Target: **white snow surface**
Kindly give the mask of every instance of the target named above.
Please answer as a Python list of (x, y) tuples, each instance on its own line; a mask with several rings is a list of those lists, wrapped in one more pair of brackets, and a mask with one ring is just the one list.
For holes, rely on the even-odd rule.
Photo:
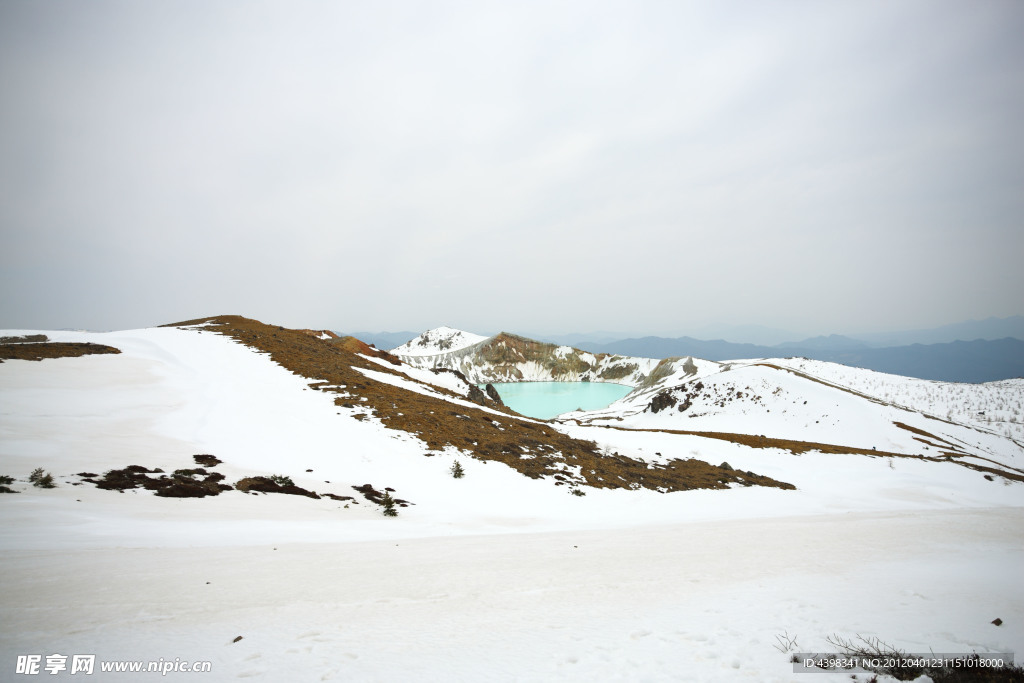
[[(109, 333), (45, 332), (53, 341), (90, 341), (121, 348), (122, 354), (0, 363), (0, 474), (14, 476), (16, 494), (0, 494), (0, 563), (5, 578), (0, 607), (0, 670), (10, 679), (20, 654), (96, 654), (98, 660), (211, 661), (210, 680), (469, 681), (557, 680), (808, 681), (776, 647), (781, 633), (796, 637), (800, 651), (831, 651), (827, 636), (876, 636), (909, 652), (1023, 652), (1024, 485), (945, 463), (750, 448), (696, 436), (608, 429), (611, 419), (556, 426), (611, 451), (653, 462), (692, 457), (793, 482), (797, 491), (755, 487), (670, 493), (587, 489), (584, 497), (453, 450), (428, 457), (417, 437), (386, 429), (357, 405), (345, 409), (263, 355), (209, 330), (164, 328)], [(783, 371), (748, 365), (721, 372), (717, 364), (696, 361), (696, 372), (683, 372), (629, 396), (670, 388), (677, 380), (750, 387), (769, 376), (782, 393), (769, 405), (787, 418), (769, 421), (766, 404), (734, 402), (697, 420), (736, 432), (771, 428), (815, 440), (911, 447), (890, 426), (890, 408), (817, 383), (835, 425), (813, 428), (803, 403), (807, 381)], [(192, 466), (197, 453), (216, 454), (229, 483), (248, 475), (285, 474), (305, 489), (355, 496), (359, 503), (232, 491), (204, 499), (161, 498), (142, 490), (120, 493), (82, 484), (75, 474), (138, 465), (172, 470)], [(364, 376), (441, 396), (434, 387), (456, 390), (457, 378), (407, 368), (407, 379), (369, 370)], [(390, 519), (349, 487), (366, 483), (395, 488), (395, 496), (414, 503)], [(969, 447), (1010, 459), (1003, 437), (972, 432)], [(55, 474), (57, 489), (37, 489), (25, 481), (36, 466)], [(666, 415), (631, 414), (628, 396), (616, 416), (637, 426)], [(131, 674), (97, 673), (89, 680), (132, 681)], [(813, 675), (821, 683), (850, 681), (848, 673)], [(467, 473), (457, 481), (448, 470), (457, 458)], [(952, 439), (968, 428), (940, 423)], [(169, 673), (168, 679), (197, 680), (196, 673)]]

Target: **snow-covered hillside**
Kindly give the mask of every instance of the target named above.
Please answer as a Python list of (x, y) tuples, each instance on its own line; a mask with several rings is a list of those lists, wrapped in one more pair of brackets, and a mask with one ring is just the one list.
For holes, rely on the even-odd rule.
[(770, 361), (781, 366), (795, 369), (889, 402), (939, 417), (979, 426), (1024, 443), (1024, 379), (1014, 379), (974, 384), (922, 380), (803, 358), (788, 358)]
[[(0, 470), (15, 493), (0, 494), (0, 567), (6, 580), (0, 601), (0, 666), (13, 673), (19, 656), (40, 655), (43, 674), (48, 655), (95, 654), (98, 681), (128, 679), (98, 668), (111, 660), (211, 662), (213, 680), (590, 680), (800, 681), (789, 660), (794, 651), (829, 651), (828, 636), (872, 635), (910, 652), (1023, 651), (1024, 592), (1017, 575), (1024, 560), (1024, 484), (1011, 475), (1020, 462), (1003, 437), (936, 420), (833, 387), (777, 364), (721, 364), (683, 358), (629, 371), (638, 388), (613, 410), (549, 424), (516, 417), (471, 389), (466, 376), (406, 365), (351, 339), (327, 339), (241, 319), (218, 319), (174, 327), (106, 333), (43, 332), (53, 343), (104, 345), (121, 353), (20, 361), (12, 351), (0, 365)], [(201, 498), (165, 497), (148, 488), (98, 489), (105, 473), (132, 465), (147, 469), (146, 480), (212, 478), (223, 486), (278, 474), (319, 497), (229, 490)], [(792, 449), (781, 442), (817, 442), (920, 454), (961, 452), (948, 460)], [(367, 485), (407, 503), (393, 519), (365, 494)], [(687, 431), (776, 435), (779, 442), (747, 443)], [(37, 467), (55, 476), (56, 489), (37, 488), (27, 480)], [(710, 487), (659, 493), (661, 483), (682, 486), (700, 475)], [(953, 460), (984, 461), (1007, 476), (969, 469)], [(849, 673), (816, 675), (822, 683), (850, 681)], [(590, 374), (632, 362), (591, 363)], [(574, 355), (560, 351), (561, 367), (575, 364)], [(168, 679), (194, 679), (190, 673), (170, 672)], [(779, 648), (783, 633), (798, 642)], [(451, 476), (457, 459), (466, 476)], [(56, 680), (80, 677), (58, 670)]]
[[(686, 372), (670, 366), (670, 373), (640, 388), (603, 410), (562, 415), (562, 421), (621, 429), (672, 430), (714, 434), (721, 439), (751, 441), (746, 436), (757, 437), (763, 443), (800, 450), (814, 450), (817, 446), (830, 445), (840, 452), (863, 452), (868, 455), (903, 456), (955, 462), (988, 474), (1007, 473), (1015, 477), (1024, 476), (1024, 444), (975, 423), (960, 423), (854, 390), (840, 383), (846, 376), (839, 366), (823, 362), (797, 371), (774, 360), (729, 362), (704, 373)], [(921, 380), (904, 379), (911, 388)], [(889, 375), (893, 387), (903, 386)], [(987, 391), (984, 384), (974, 390)]]

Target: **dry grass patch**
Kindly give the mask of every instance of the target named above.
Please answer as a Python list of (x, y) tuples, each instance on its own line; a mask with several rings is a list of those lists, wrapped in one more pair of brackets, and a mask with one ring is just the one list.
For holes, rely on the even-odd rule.
[(122, 353), (119, 349), (105, 345), (89, 343), (51, 342), (25, 343), (20, 342), (0, 344), (0, 361), (14, 359), (36, 361), (47, 359), (67, 357), (76, 357), (94, 354), (117, 354)]

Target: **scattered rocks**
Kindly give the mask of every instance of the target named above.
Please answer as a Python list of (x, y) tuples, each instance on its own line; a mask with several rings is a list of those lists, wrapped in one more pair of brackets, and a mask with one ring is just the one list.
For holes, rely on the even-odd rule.
[(328, 498), (338, 501), (351, 501), (355, 499), (351, 496), (343, 496), (331, 493), (325, 493), (321, 496)]
[(651, 412), (656, 414), (661, 411), (676, 405), (677, 399), (672, 395), (671, 391), (666, 390), (659, 393), (653, 398), (649, 406)]
[[(377, 490), (370, 484), (365, 484), (361, 486), (353, 486), (352, 488), (362, 494), (365, 499), (378, 505), (384, 505), (384, 500), (386, 493)], [(407, 507), (412, 504), (405, 500), (399, 499), (394, 499), (394, 503), (400, 507)], [(389, 487), (384, 490), (388, 492), (392, 492), (395, 490)]]
[(316, 493), (294, 485), (283, 485), (278, 483), (267, 477), (258, 476), (244, 478), (235, 483), (235, 488), (244, 492), (251, 492), (278, 493), (304, 496), (316, 499), (321, 497)]
[(200, 454), (192, 456), (197, 464), (207, 467), (213, 467), (224, 462), (214, 456), (207, 454)]
[[(124, 491), (130, 489), (142, 488), (155, 491), (156, 496), (181, 498), (215, 496), (226, 490), (232, 490), (231, 486), (219, 483), (226, 477), (218, 473), (208, 473), (204, 468), (184, 469), (176, 470), (170, 477), (163, 473), (162, 469), (158, 468), (151, 470), (135, 464), (125, 468), (110, 470), (99, 480), (94, 479), (97, 475), (84, 479), (102, 489)], [(159, 478), (151, 478), (148, 474), (161, 474)], [(195, 478), (202, 475), (202, 479)]]

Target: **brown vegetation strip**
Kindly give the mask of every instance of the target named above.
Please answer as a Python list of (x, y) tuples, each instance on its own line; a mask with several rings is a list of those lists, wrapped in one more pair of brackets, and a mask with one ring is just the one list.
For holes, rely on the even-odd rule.
[[(630, 428), (608, 425), (596, 425), (604, 428), (625, 431), (656, 432), (694, 436), (727, 441), (755, 448), (775, 448), (789, 451), (796, 455), (814, 451), (832, 454), (848, 454), (884, 457), (896, 457), (935, 462), (950, 462), (970, 469), (1024, 482), (1024, 471), (1013, 468), (993, 460), (980, 456), (963, 453), (944, 452), (939, 456), (929, 456), (918, 454), (909, 454), (821, 443), (792, 440), (745, 434), (645, 428)], [(964, 456), (987, 461), (997, 465), (999, 469), (961, 460)]]
[(121, 353), (120, 349), (104, 345), (88, 343), (45, 342), (43, 343), (18, 343), (0, 344), (0, 361), (14, 359), (37, 361), (44, 359), (67, 357), (76, 357), (94, 354), (117, 354)]
[(775, 448), (789, 451), (794, 454), (800, 454), (812, 451), (836, 454), (858, 454), (874, 456), (917, 457), (899, 453), (813, 442), (800, 441), (746, 434), (719, 432), (646, 428), (631, 428), (608, 425), (594, 425), (624, 431), (656, 432), (694, 436), (727, 441), (755, 448)]
[[(323, 391), (342, 384), (347, 395), (336, 398), (336, 405), (368, 410), (387, 427), (416, 435), (433, 451), (450, 445), (480, 460), (501, 462), (531, 478), (552, 477), (560, 485), (605, 488), (644, 488), (667, 491), (707, 488), (727, 488), (731, 483), (789, 488), (794, 486), (764, 476), (734, 471), (695, 460), (676, 460), (660, 466), (617, 454), (603, 455), (595, 443), (572, 438), (543, 423), (525, 419), (510, 412), (497, 414), (477, 408), (459, 405), (367, 378), (356, 367), (403, 376), (400, 372), (358, 356), (370, 349), (352, 339), (333, 343), (299, 332), (236, 316), (219, 316), (170, 325), (185, 326), (208, 323), (202, 330), (224, 334), (255, 349), (268, 353), (274, 362), (303, 377), (325, 383)], [(580, 468), (579, 476), (561, 469), (566, 465)], [(377, 351), (375, 355), (388, 359), (387, 353)]]
[[(947, 447), (960, 452), (962, 450), (947, 440), (932, 434), (924, 430), (910, 426), (896, 420), (893, 424), (899, 428), (917, 435), (943, 443)], [(936, 444), (928, 444), (934, 446)]]

